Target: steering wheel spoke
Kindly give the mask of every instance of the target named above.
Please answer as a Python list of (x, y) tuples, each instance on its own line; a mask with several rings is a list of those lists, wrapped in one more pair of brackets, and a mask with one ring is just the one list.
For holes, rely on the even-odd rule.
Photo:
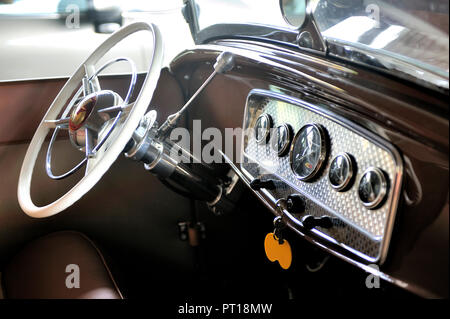
[(121, 106), (123, 105), (108, 107), (97, 110), (99, 111), (96, 112), (101, 113), (116, 113), (122, 111), (124, 115), (125, 114), (128, 114), (131, 109), (133, 108), (134, 104), (134, 102)]
[(97, 92), (101, 90), (100, 84), (97, 75), (97, 73), (93, 64), (88, 64), (86, 63), (82, 66), (84, 66), (85, 75), (82, 79), (83, 94), (86, 96), (92, 93)]
[(94, 132), (93, 132), (88, 128), (86, 128), (85, 131), (85, 152), (86, 156), (88, 159), (95, 156), (94, 147)]
[(49, 128), (57, 128), (67, 130), (69, 129), (69, 122), (70, 118), (69, 117), (65, 117), (60, 119), (54, 120), (46, 120), (44, 121), (45, 125)]

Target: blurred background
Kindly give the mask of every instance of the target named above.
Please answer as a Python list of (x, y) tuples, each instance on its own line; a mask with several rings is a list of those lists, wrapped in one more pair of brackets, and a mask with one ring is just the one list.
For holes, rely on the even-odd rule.
[[(103, 0), (0, 0), (0, 81), (8, 81), (47, 78), (69, 77), (89, 54), (113, 32), (122, 26), (138, 20), (155, 23), (161, 30), (165, 44), (165, 65), (169, 63), (171, 59), (184, 49), (189, 48), (193, 43), (189, 28), (182, 15), (181, 9), (183, 5), (183, 0), (148, 1), (122, 0), (107, 1)], [(128, 39), (112, 52), (111, 55), (124, 55), (130, 57), (135, 61), (139, 72), (147, 71), (146, 55), (150, 41), (143, 35), (136, 35)], [(105, 73), (119, 73), (129, 71), (118, 67), (106, 71)]]

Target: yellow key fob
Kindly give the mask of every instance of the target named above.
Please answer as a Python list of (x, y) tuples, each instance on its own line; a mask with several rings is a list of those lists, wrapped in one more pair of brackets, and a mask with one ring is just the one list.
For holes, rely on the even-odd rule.
[(279, 265), (284, 269), (288, 269), (291, 265), (292, 259), (292, 253), (290, 245), (287, 240), (284, 239), (282, 244), (280, 244), (274, 233), (268, 233), (265, 238), (264, 244), (266, 256), (272, 262), (278, 261)]

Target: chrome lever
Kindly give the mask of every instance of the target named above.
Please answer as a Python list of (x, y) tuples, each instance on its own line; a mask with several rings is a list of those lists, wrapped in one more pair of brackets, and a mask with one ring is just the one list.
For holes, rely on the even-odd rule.
[(222, 52), (217, 58), (214, 66), (214, 70), (210, 76), (206, 80), (197, 90), (192, 96), (179, 111), (173, 114), (169, 115), (165, 122), (161, 126), (158, 130), (158, 136), (161, 140), (166, 138), (170, 133), (177, 125), (180, 117), (192, 103), (195, 99), (202, 91), (212, 80), (217, 74), (222, 74), (228, 72), (234, 68), (235, 62), (234, 54), (230, 52)]

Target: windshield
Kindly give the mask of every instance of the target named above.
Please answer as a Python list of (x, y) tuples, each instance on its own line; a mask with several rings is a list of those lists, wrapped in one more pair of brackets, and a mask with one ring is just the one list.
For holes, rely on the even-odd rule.
[[(437, 85), (448, 88), (449, 66), (449, 0), (433, 0), (429, 1), (417, 0), (314, 0), (313, 5), (313, 14), (323, 37), (329, 41), (334, 41), (379, 55), (383, 57), (382, 62), (388, 68), (407, 73), (423, 80), (432, 82), (431, 77), (438, 76), (445, 79), (438, 81), (432, 81)], [(199, 6), (199, 25), (200, 29), (219, 23), (254, 23), (291, 29), (295, 29), (284, 20), (279, 5), (279, 0), (195, 0)], [(292, 7), (304, 6), (304, 1), (292, 0), (283, 0), (284, 5)], [(412, 65), (431, 72), (431, 76), (419, 71), (410, 70)], [(393, 62), (401, 60), (403, 65)]]

